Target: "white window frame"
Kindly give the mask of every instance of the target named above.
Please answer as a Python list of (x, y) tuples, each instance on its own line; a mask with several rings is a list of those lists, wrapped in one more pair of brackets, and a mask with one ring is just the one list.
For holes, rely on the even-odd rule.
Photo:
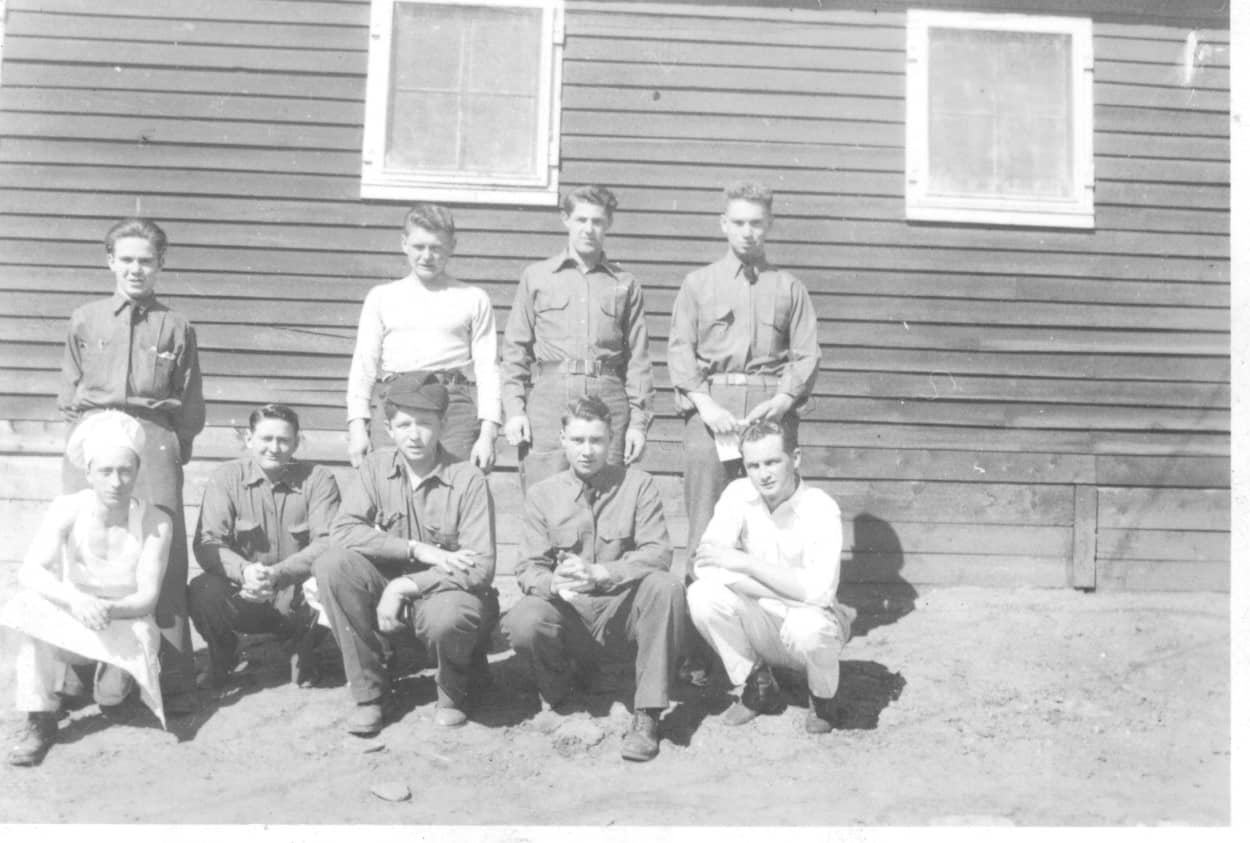
[[(1091, 20), (1086, 18), (909, 10), (907, 15), (906, 116), (906, 216), (908, 220), (1074, 228), (1094, 228), (1093, 81), (1093, 41)], [(932, 28), (942, 28), (1067, 34), (1071, 39), (1073, 166), (1071, 176), (1076, 193), (1072, 199), (979, 196), (931, 193), (929, 163), (929, 33)]]
[[(471, 204), (502, 204), (552, 206), (558, 201), (559, 148), (564, 20), (564, 0), (372, 0), (364, 134), (362, 154), (361, 197), (370, 199), (413, 200)], [(394, 8), (400, 4), (539, 8), (543, 11), (543, 41), (539, 72), (546, 82), (540, 90), (536, 147), (540, 152), (537, 169), (527, 177), (474, 175), (442, 171), (389, 170), (385, 167), (388, 119), (391, 97)]]

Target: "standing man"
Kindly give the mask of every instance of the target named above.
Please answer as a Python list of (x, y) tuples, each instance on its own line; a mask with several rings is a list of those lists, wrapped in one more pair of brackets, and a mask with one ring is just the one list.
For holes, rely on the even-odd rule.
[[(686, 276), (675, 300), (668, 346), (668, 363), (677, 408), (685, 417), (683, 448), (685, 456), (684, 493), (688, 522), (688, 554), (697, 548), (717, 500), (731, 480), (743, 474), (741, 458), (722, 459), (716, 440), (732, 441), (745, 425), (760, 419), (778, 422), (797, 440), (798, 419), (794, 410), (809, 398), (818, 372), (820, 354), (816, 314), (806, 289), (794, 275), (771, 264), (765, 256), (765, 240), (772, 224), (772, 190), (755, 182), (738, 182), (725, 188), (726, 206), (719, 223), (730, 248), (721, 259)], [(687, 668), (693, 682), (706, 683), (706, 667), (696, 653)]]
[(647, 761), (659, 754), (659, 719), (669, 703), (669, 688), (689, 622), (682, 583), (669, 570), (672, 552), (659, 494), (650, 476), (641, 470), (608, 464), (609, 444), (612, 440), (611, 411), (599, 397), (584, 397), (570, 403), (561, 420), (561, 439), (570, 468), (530, 487), (526, 496), (525, 523), (516, 576), (524, 597), (508, 612), (503, 628), (512, 648), (532, 662), (544, 706), (555, 709), (568, 700), (574, 676), (591, 673), (605, 651), (636, 643), (634, 721), (620, 751), (626, 760)]
[(314, 560), (329, 547), (329, 532), (339, 504), (339, 490), (334, 476), (324, 467), (295, 459), (300, 433), (299, 416), (286, 405), (268, 404), (251, 412), (246, 440), (247, 455), (218, 467), (206, 487), (192, 547), (203, 572), (187, 587), (191, 616), (197, 630), (207, 644), (210, 665), (198, 684), (215, 688), (222, 686), (238, 661), (236, 632), (273, 632), (297, 639), (291, 680), (302, 685), (315, 683), (317, 670), (312, 662), (315, 637), (314, 613), (304, 599), (302, 584), (311, 574)]
[(604, 244), (618, 202), (610, 190), (597, 186), (582, 186), (563, 197), (561, 219), (568, 232), (568, 245), (560, 254), (527, 267), (522, 274), (504, 336), (501, 369), (506, 439), (514, 446), (528, 445), (519, 465), (524, 488), (569, 467), (560, 439), (560, 412), (570, 401), (583, 396), (596, 396), (610, 408), (613, 434), (607, 461), (613, 465), (629, 465), (641, 458), (652, 411), (654, 392), (642, 289), (633, 275), (605, 257)]
[[(155, 291), (166, 253), (167, 237), (159, 225), (148, 219), (136, 218), (119, 220), (105, 235), (107, 263), (116, 284), (113, 296), (81, 306), (71, 316), (57, 404), (65, 418), (77, 426), (99, 410), (116, 409), (133, 417), (145, 431), (142, 469), (136, 481), (135, 496), (167, 511), (173, 520), (168, 559), (154, 616), (161, 631), (161, 685), (168, 713), (188, 713), (195, 708), (195, 677), (187, 604), (188, 551), (183, 513), (183, 466), (191, 459), (193, 442), (205, 424), (205, 410), (195, 331), (187, 319), (157, 299)], [(86, 473), (68, 461), (63, 464), (63, 490), (68, 494), (87, 488)]]
[(688, 589), (689, 608), (695, 627), (720, 657), (739, 697), (723, 715), (727, 725), (742, 725), (763, 713), (778, 713), (786, 707), (770, 667), (785, 667), (805, 672), (811, 697), (805, 726), (809, 733), (827, 733), (834, 727), (834, 697), (838, 687), (840, 651), (849, 637), (855, 611), (837, 603), (842, 536), (840, 508), (825, 492), (802, 483), (799, 476), (800, 454), (791, 427), (761, 418), (748, 426), (741, 439), (742, 460), (748, 478), (732, 481), (719, 500), (695, 556), (695, 580)]
[(443, 726), (463, 725), (471, 682), (487, 679), (486, 653), (499, 610), (497, 593), (492, 586), (495, 567), (495, 530), (493, 502), (484, 476), (469, 462), (456, 462), (439, 442), (449, 401), (448, 390), (433, 373), (407, 372), (389, 381), (383, 408), (394, 447), (371, 451), (362, 461), (357, 475), (347, 488), (332, 533), (333, 546), (314, 561), (317, 592), (343, 656), (350, 692), (355, 701), (346, 729), (353, 734), (371, 735), (382, 729), (390, 680), (385, 665), (388, 650), (383, 636), (407, 632), (420, 640), (437, 662), (437, 704), (434, 721)]

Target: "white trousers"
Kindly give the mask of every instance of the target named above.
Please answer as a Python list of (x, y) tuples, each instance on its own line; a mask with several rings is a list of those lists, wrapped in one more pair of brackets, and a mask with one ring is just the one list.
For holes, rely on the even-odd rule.
[(830, 612), (814, 607), (785, 607), (784, 618), (763, 609), (757, 600), (740, 595), (727, 586), (704, 580), (696, 580), (688, 587), (687, 598), (691, 618), (697, 630), (719, 655), (731, 682), (738, 687), (743, 686), (752, 670), (762, 664), (772, 667), (783, 667), (805, 672), (811, 693), (818, 698), (833, 698), (838, 688), (840, 655), (846, 636), (839, 622)]
[(36, 638), (19, 633), (11, 633), (17, 644), (15, 661), (16, 709), (23, 712), (56, 712), (61, 704), (57, 694), (63, 689), (67, 665), (91, 664), (90, 660)]

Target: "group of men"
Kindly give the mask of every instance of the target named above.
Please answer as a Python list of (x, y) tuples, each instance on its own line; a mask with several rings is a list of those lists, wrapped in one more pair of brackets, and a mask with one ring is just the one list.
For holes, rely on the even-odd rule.
[[(514, 651), (532, 666), (543, 710), (565, 714), (607, 653), (635, 651), (634, 719), (620, 750), (626, 760), (647, 761), (659, 752), (661, 719), (681, 667), (689, 680), (703, 684), (715, 655), (735, 688), (724, 722), (736, 726), (785, 707), (771, 667), (805, 672), (811, 697), (806, 726), (815, 734), (833, 729), (839, 655), (854, 614), (836, 601), (842, 540), (839, 508), (827, 494), (801, 481), (796, 411), (811, 393), (820, 360), (815, 313), (804, 285), (764, 257), (773, 197), (763, 185), (730, 185), (720, 223), (730, 248), (722, 259), (686, 276), (673, 307), (668, 363), (678, 408), (684, 416), (685, 501), (689, 522), (687, 571), (672, 571), (673, 550), (656, 481), (635, 465), (644, 451), (654, 398), (643, 292), (635, 278), (606, 256), (605, 241), (617, 204), (610, 190), (591, 186), (569, 192), (561, 206), (569, 243), (562, 253), (525, 269), (505, 331), (498, 385), (507, 440), (519, 449), (525, 508), (515, 575), (523, 597), (502, 617), (493, 581), (496, 561), (495, 512), (484, 473), (494, 462), (493, 347), (480, 327), (470, 331), (479, 402), (459, 398), (468, 378), (435, 365), (404, 370), (381, 308), (371, 359), (354, 361), (349, 403), (352, 474), (341, 495), (330, 471), (296, 459), (300, 419), (285, 405), (267, 405), (251, 414), (246, 455), (219, 468), (208, 483), (192, 548), (204, 572), (186, 587), (185, 541), (177, 577), (178, 517), (132, 522), (124, 509), (152, 461), (178, 480), (203, 416), (193, 332), (183, 331), (178, 348), (137, 336), (148, 315), (169, 313), (135, 277), (164, 258), (163, 232), (147, 255), (130, 241), (156, 238), (150, 231), (107, 239), (118, 290), (101, 310), (102, 336), (85, 336), (76, 312), (65, 365), (72, 397), (110, 364), (123, 370), (120, 401), (63, 401), (78, 422), (73, 437), (105, 439), (108, 459), (79, 458), (97, 512), (107, 527), (163, 540), (169, 556), (159, 593), (185, 591), (191, 619), (209, 647), (200, 686), (220, 687), (236, 666), (237, 632), (280, 631), (293, 642), (293, 680), (308, 685), (317, 679), (318, 611), (338, 644), (353, 704), (345, 727), (354, 734), (374, 735), (387, 723), (393, 636), (415, 635), (436, 663), (435, 723), (456, 727), (490, 685), (487, 653), (497, 623)], [(403, 242), (416, 288), (387, 285), (386, 295), (427, 296), (435, 312), (453, 295), (477, 308), (476, 299), (442, 273), (455, 241), (449, 212), (428, 205), (409, 213)], [(19, 660), (19, 689), (38, 684), (18, 700), (31, 717), (10, 762), (38, 764), (55, 738), (55, 699), (77, 657), (53, 640), (38, 669)], [(63, 513), (44, 524), (23, 568), (23, 583), (42, 600), (97, 631), (130, 616), (108, 610), (80, 611), (80, 599), (46, 584), (80, 533)], [(148, 576), (143, 598), (130, 601), (165, 633), (160, 682), (139, 683), (146, 700), (181, 697), (189, 647), (172, 635)], [(145, 398), (134, 374), (154, 367), (169, 387)], [(34, 643), (48, 638), (10, 613), (0, 619)], [(166, 440), (156, 455), (143, 436), (153, 426)], [(124, 670), (128, 664), (107, 649), (94, 659)], [(113, 317), (130, 310), (128, 338)], [(97, 671), (96, 698), (108, 690)]]

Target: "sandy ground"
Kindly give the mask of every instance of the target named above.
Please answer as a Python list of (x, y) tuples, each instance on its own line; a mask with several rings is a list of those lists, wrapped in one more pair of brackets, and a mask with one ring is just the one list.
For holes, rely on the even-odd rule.
[[(875, 596), (858, 597), (864, 615), (843, 655), (842, 728), (819, 738), (805, 734), (799, 692), (786, 712), (733, 730), (717, 721), (726, 703), (724, 688), (684, 689), (665, 720), (661, 757), (648, 764), (630, 764), (619, 759), (620, 736), (628, 726), (629, 670), (613, 667), (582, 701), (584, 709), (550, 726), (534, 719), (538, 704), (524, 667), (509, 650), (491, 656), (496, 689), (468, 726), (450, 731), (432, 724), (433, 682), (419, 669), (399, 682), (402, 716), (375, 739), (357, 739), (341, 731), (349, 700), (341, 683), (302, 691), (286, 682), (286, 664), (276, 643), (257, 641), (248, 646), (249, 663), (222, 695), (203, 694), (200, 713), (173, 720), (167, 732), (142, 710), (128, 723), (109, 723), (92, 703), (63, 719), (59, 742), (39, 769), (0, 768), (0, 822), (317, 823), (584, 825), (670, 825), (1225, 824), (1229, 822), (1229, 615), (1227, 594), (1087, 594), (1064, 591), (952, 588), (932, 591), (885, 612)], [(408, 801), (385, 802), (370, 791), (385, 782), (410, 789)], [(11, 653), (4, 653), (0, 697), (7, 707), (12, 694)], [(0, 721), (7, 742), (21, 720), (8, 708)], [(0, 593), (12, 588), (12, 570), (4, 570)]]

